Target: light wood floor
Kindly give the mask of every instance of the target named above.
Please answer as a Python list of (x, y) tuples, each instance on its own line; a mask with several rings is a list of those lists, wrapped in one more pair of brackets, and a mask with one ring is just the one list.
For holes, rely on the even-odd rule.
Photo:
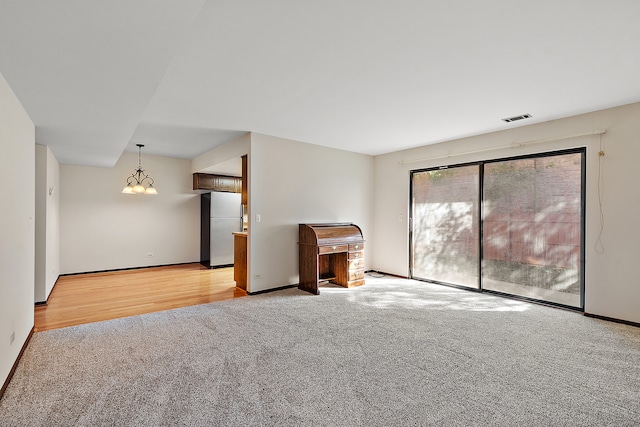
[(197, 263), (173, 266), (157, 267), (111, 272), (60, 276), (46, 305), (38, 305), (35, 309), (35, 331), (41, 331), (118, 318), (246, 296), (246, 291), (236, 287), (233, 278), (233, 268), (209, 269)]

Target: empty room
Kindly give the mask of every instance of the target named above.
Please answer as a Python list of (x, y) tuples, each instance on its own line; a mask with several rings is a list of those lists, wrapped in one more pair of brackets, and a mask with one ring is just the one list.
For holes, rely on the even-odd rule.
[(634, 0), (441, 2), (431, 1), (245, 1), (215, 0), (55, 1), (0, 1), (0, 397), (0, 426), (168, 425), (438, 425), (632, 426), (640, 419), (640, 235), (637, 163), (640, 156), (640, 25), (640, 3)]

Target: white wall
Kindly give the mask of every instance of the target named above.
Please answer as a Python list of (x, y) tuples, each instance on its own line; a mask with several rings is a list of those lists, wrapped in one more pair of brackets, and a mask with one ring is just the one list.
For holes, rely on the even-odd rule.
[[(372, 221), (373, 187), (373, 157), (365, 155), (253, 133), (251, 137), (251, 147), (249, 159), (249, 209), (250, 218), (248, 242), (249, 246), (249, 278), (248, 291), (253, 292), (298, 283), (298, 224), (321, 222), (353, 222), (361, 227), (366, 241), (365, 250), (365, 268), (369, 266), (366, 249), (373, 239)], [(256, 214), (261, 215), (261, 223), (256, 222)], [(260, 275), (261, 279), (255, 279), (254, 275)]]
[[(408, 234), (407, 215), (409, 204), (409, 171), (415, 169), (542, 152), (583, 146), (587, 146), (586, 221), (586, 263), (585, 312), (640, 323), (640, 290), (638, 244), (640, 240), (640, 188), (638, 184), (638, 160), (640, 156), (640, 103), (629, 105), (563, 119), (382, 155), (375, 157), (374, 244), (368, 247), (373, 259), (373, 269), (404, 276), (408, 275)], [(455, 155), (460, 153), (504, 146), (519, 142), (566, 136), (601, 129), (608, 130), (602, 138), (606, 155), (603, 159), (604, 187), (603, 207), (605, 219), (603, 238), (605, 250), (602, 254), (596, 252), (595, 245), (600, 227), (597, 190), (599, 136), (582, 137), (515, 148), (504, 148), (477, 154)], [(423, 161), (402, 165), (399, 161), (420, 159), (451, 154), (449, 158)], [(398, 222), (398, 214), (403, 214), (403, 222)]]
[(0, 157), (0, 198), (3, 204), (0, 213), (0, 385), (4, 384), (12, 367), (34, 324), (34, 277), (35, 199), (34, 195), (35, 179), (35, 128), (29, 117), (0, 73), (0, 149), (3, 153)]
[[(137, 153), (124, 152), (113, 168), (86, 167), (70, 165), (60, 165), (60, 260), (61, 274), (193, 262), (199, 262), (200, 210), (200, 196), (192, 190), (191, 161), (142, 154), (142, 166), (154, 180), (159, 195), (134, 195), (121, 193), (128, 175), (132, 174), (137, 166)], [(154, 257), (146, 257), (151, 252)]]
[(36, 181), (35, 196), (36, 215), (35, 258), (35, 302), (45, 302), (48, 298), (53, 287), (60, 273), (60, 249), (59, 234), (60, 230), (59, 213), (59, 164), (49, 148), (42, 145), (36, 144), (35, 149), (35, 177)]
[(192, 173), (201, 172), (215, 165), (223, 163), (229, 160), (241, 157), (241, 156), (249, 154), (250, 148), (251, 135), (248, 133), (240, 137), (235, 139), (213, 149), (192, 160), (191, 169)]

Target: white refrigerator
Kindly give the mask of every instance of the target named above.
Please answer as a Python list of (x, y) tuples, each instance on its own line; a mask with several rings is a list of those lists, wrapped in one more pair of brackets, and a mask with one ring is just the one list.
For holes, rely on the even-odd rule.
[[(234, 262), (234, 241), (232, 233), (243, 231), (243, 207), (241, 203), (241, 194), (237, 193), (217, 192), (210, 192), (209, 218), (209, 240), (208, 244), (209, 250), (209, 266), (212, 268), (216, 267), (231, 266)], [(201, 220), (205, 221), (204, 216)]]

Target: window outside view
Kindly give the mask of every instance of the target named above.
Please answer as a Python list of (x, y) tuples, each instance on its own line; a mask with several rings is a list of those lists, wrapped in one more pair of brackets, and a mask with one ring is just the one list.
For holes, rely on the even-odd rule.
[[(480, 288), (575, 307), (581, 307), (582, 181), (582, 152), (493, 162), (434, 170), (414, 172), (412, 176), (412, 277), (473, 288)], [(484, 168), (483, 179), (482, 224), (479, 220), (480, 167)], [(482, 260), (480, 261), (478, 237), (482, 228)], [(482, 280), (479, 280), (478, 262), (481, 262)]]
[(413, 242), (412, 255), (413, 277), (475, 288), (479, 288), (478, 273), (478, 247), (479, 211), (478, 207), (479, 177), (479, 165), (420, 172), (413, 174)]
[(484, 180), (482, 284), (483, 288), (576, 307), (580, 306), (581, 204), (581, 153), (542, 157), (485, 164)]

